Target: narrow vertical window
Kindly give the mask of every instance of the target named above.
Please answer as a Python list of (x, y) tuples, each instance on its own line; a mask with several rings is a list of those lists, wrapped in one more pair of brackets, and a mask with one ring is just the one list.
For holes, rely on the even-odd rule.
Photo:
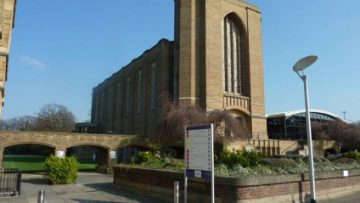
[(94, 102), (93, 100), (94, 104), (93, 115), (94, 117), (90, 119), (94, 121), (91, 121), (97, 123), (99, 118), (98, 119), (99, 115), (98, 113), (99, 111), (99, 106), (98, 99), (99, 101), (98, 96), (97, 94), (93, 94), (94, 96)]
[(243, 84), (242, 77), (243, 72), (242, 69), (244, 68), (242, 64), (243, 61), (242, 56), (242, 40), (240, 23), (241, 23), (237, 16), (234, 14), (229, 14), (224, 18), (223, 27), (223, 34), (224, 52), (223, 50), (224, 56), (224, 79), (223, 77), (224, 91), (226, 92), (239, 94), (243, 93), (242, 89), (243, 87), (242, 82)]
[(126, 83), (126, 107), (125, 105), (126, 116), (129, 116), (130, 112), (130, 100), (131, 102), (130, 98), (131, 100), (130, 96), (131, 98), (130, 94), (131, 96), (130, 91), (130, 77), (128, 77)]
[(101, 122), (104, 122), (105, 119), (104, 118), (105, 112), (106, 114), (105, 105), (105, 92), (102, 92), (101, 101), (101, 114), (100, 118)]
[(107, 111), (108, 109), (107, 115), (108, 113), (107, 120), (110, 121), (112, 117), (112, 109), (113, 111), (112, 106), (112, 101), (113, 103), (112, 99), (112, 95), (113, 91), (111, 86), (108, 93), (108, 106)]
[(139, 70), (137, 76), (137, 103), (136, 110), (137, 108), (137, 113), (140, 113), (141, 111), (141, 106), (142, 90), (142, 72), (143, 71)]
[(121, 101), (121, 90), (120, 81), (117, 85), (117, 112), (116, 112), (118, 120), (120, 117)]
[(157, 92), (156, 91), (156, 87), (157, 81), (156, 83), (157, 78), (156, 73), (156, 62), (153, 62), (151, 65), (151, 109), (155, 109), (156, 103)]
[(227, 23), (225, 20), (223, 24), (224, 29), (223, 32), (224, 38), (223, 42), (224, 46), (223, 54), (224, 52), (224, 78), (223, 82), (225, 90), (225, 92), (227, 92), (229, 91), (228, 84), (228, 59), (227, 61), (228, 55), (228, 44), (227, 37), (228, 39), (227, 32), (228, 28)]
[(98, 114), (100, 114), (99, 110), (100, 110), (99, 106), (100, 108), (100, 98), (99, 100), (100, 95), (98, 94), (96, 94), (95, 99), (95, 104), (96, 102), (95, 109), (95, 121), (97, 124), (100, 120), (100, 115)]

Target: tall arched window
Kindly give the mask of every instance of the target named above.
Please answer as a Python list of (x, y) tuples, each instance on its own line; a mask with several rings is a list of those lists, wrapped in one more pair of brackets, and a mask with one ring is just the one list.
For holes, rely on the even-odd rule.
[(225, 92), (240, 94), (242, 95), (244, 92), (243, 82), (242, 78), (245, 73), (244, 69), (243, 48), (243, 34), (242, 36), (243, 31), (241, 25), (240, 19), (233, 13), (227, 15), (224, 19), (223, 25), (224, 33), (223, 37), (224, 47), (224, 87)]

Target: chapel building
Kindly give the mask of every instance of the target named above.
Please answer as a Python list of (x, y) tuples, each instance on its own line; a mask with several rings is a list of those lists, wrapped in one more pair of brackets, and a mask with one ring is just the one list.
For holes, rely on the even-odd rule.
[(235, 117), (241, 121), (246, 132), (259, 139), (267, 139), (267, 128), (264, 101), (264, 85), (261, 20), (261, 13), (258, 8), (241, 0), (175, 0), (175, 34), (174, 42), (164, 39), (122, 68), (93, 89), (91, 117), (91, 122), (99, 126), (100, 132), (121, 134), (156, 135), (158, 131), (158, 127), (163, 118), (164, 102), (168, 99), (183, 106), (196, 105), (209, 112), (226, 109)]

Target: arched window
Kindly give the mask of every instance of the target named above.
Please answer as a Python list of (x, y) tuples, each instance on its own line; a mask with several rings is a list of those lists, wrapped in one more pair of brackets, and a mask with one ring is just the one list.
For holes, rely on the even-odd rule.
[(243, 79), (245, 72), (243, 53), (244, 51), (243, 47), (244, 43), (243, 31), (241, 25), (240, 19), (233, 13), (227, 15), (224, 19), (223, 25), (224, 59), (224, 88), (225, 92), (231, 93), (242, 94), (244, 93), (244, 83)]

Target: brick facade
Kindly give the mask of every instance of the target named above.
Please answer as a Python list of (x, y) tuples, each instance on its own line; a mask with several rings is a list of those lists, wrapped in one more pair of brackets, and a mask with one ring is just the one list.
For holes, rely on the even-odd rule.
[[(243, 1), (235, 0), (201, 0), (197, 1), (175, 0), (175, 41), (162, 40), (152, 48), (93, 89), (92, 123), (99, 124), (103, 127), (102, 132), (111, 133), (126, 133), (144, 135), (156, 135), (158, 126), (162, 116), (162, 99), (167, 95), (174, 101), (184, 106), (197, 105), (208, 112), (217, 109), (228, 109), (233, 116), (239, 119), (248, 133), (252, 134), (261, 135), (258, 139), (267, 139), (267, 134), (264, 101), (264, 94), (261, 28), (261, 14), (258, 8)], [(232, 28), (225, 33), (226, 27), (224, 19), (228, 16), (232, 16)], [(152, 62), (156, 62), (156, 77), (151, 76)], [(153, 107), (153, 95), (155, 95), (156, 107)], [(233, 89), (229, 90), (226, 85), (231, 83)], [(236, 27), (239, 31), (233, 32)], [(156, 90), (152, 91), (154, 85)], [(224, 48), (226, 43), (228, 48)]]
[[(296, 174), (292, 175), (267, 176), (257, 177), (215, 177), (215, 190), (216, 202), (224, 202), (228, 203), (237, 202), (305, 202), (305, 196), (310, 190), (309, 185), (309, 179), (307, 174)], [(183, 173), (167, 171), (160, 171), (147, 169), (133, 168), (119, 165), (114, 167), (114, 185), (121, 188), (143, 195), (147, 195), (169, 202), (173, 202), (173, 185), (174, 181), (180, 181), (180, 198), (183, 198)], [(321, 172), (316, 174), (316, 187), (319, 200), (324, 200), (356, 192), (360, 192), (360, 170), (349, 170), (349, 177), (342, 177), (342, 171)], [(188, 183), (189, 202), (210, 202), (210, 184), (200, 179), (190, 179)]]
[(172, 72), (170, 64), (172, 64), (173, 56), (172, 52), (173, 48), (173, 43), (163, 38), (159, 43), (149, 50), (145, 51), (143, 55), (135, 59), (129, 64), (93, 89), (92, 113), (91, 122), (99, 125), (103, 133), (113, 133), (147, 135), (153, 135), (157, 129), (157, 125), (160, 121), (162, 110), (162, 99), (166, 98), (172, 90), (171, 77)]
[(14, 26), (15, 10), (16, 0), (0, 0), (0, 115), (1, 117), (2, 108), (4, 104), (5, 90), (5, 84), (7, 80), (8, 64), (9, 56), (8, 58), (11, 42), (11, 38), (12, 30)]

